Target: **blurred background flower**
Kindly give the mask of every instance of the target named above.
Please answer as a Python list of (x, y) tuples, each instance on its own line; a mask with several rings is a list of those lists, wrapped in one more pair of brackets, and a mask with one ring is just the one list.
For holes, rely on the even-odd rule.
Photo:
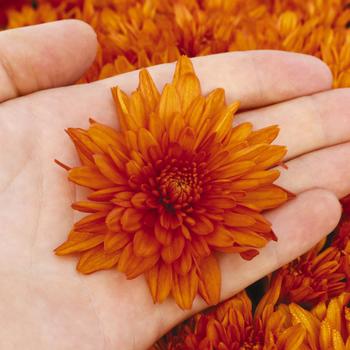
[[(263, 49), (275, 49), (299, 52), (313, 55), (320, 58), (330, 66), (334, 76), (333, 87), (350, 87), (350, 0), (136, 0), (10, 0), (0, 3), (0, 24), (4, 29), (69, 18), (81, 19), (93, 26), (98, 35), (100, 47), (95, 63), (80, 81), (92, 81), (155, 64), (175, 61), (182, 53), (192, 57), (206, 54), (240, 50)], [(195, 316), (173, 330), (156, 344), (154, 349), (168, 350), (197, 349), (350, 349), (349, 331), (350, 312), (346, 305), (349, 301), (350, 247), (350, 196), (343, 199), (343, 217), (337, 229), (310, 251), (216, 308)]]

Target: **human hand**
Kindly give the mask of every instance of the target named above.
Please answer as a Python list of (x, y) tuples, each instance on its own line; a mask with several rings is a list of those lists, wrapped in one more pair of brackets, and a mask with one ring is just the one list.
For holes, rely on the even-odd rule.
[[(61, 22), (0, 33), (0, 98), (3, 102), (0, 106), (0, 208), (1, 231), (0, 254), (1, 285), (0, 290), (0, 346), (5, 349), (106, 349), (146, 349), (161, 335), (183, 319), (204, 308), (205, 304), (199, 298), (191, 311), (181, 311), (170, 298), (161, 305), (154, 305), (143, 277), (128, 282), (122, 274), (111, 270), (83, 276), (75, 272), (75, 257), (57, 258), (52, 251), (66, 236), (77, 216), (69, 206), (76, 198), (84, 195), (83, 191), (68, 183), (64, 172), (52, 162), (55, 157), (70, 165), (78, 163), (74, 149), (62, 131), (67, 127), (87, 127), (89, 117), (117, 128), (115, 110), (109, 88), (117, 84), (128, 93), (135, 89), (138, 81), (137, 71), (87, 85), (80, 85), (51, 89), (75, 82), (90, 63), (95, 55), (96, 45), (94, 34), (86, 25), (76, 21)], [(222, 275), (222, 299), (226, 299), (260, 278), (308, 250), (336, 226), (341, 212), (337, 199), (350, 192), (349, 164), (347, 160), (350, 154), (349, 89), (329, 91), (332, 79), (328, 69), (318, 60), (308, 56), (272, 51), (252, 51), (194, 58), (194, 66), (205, 93), (217, 87), (225, 88), (228, 102), (240, 100), (243, 111), (236, 116), (236, 123), (249, 120), (257, 128), (279, 123), (281, 130), (277, 143), (287, 146), (289, 151), (285, 160), (288, 170), (283, 169), (278, 184), (297, 194), (296, 198), (281, 207), (266, 214), (272, 225), (279, 241), (269, 243), (253, 261), (244, 261), (237, 255), (220, 256)], [(149, 69), (159, 88), (171, 80), (174, 64), (166, 64)]]

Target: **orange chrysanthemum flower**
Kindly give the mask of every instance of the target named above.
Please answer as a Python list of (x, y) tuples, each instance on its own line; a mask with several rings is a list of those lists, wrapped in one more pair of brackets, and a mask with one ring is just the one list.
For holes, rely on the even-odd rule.
[(288, 310), (293, 324), (298, 324), (302, 326), (306, 334), (301, 345), (298, 349), (337, 350), (346, 350), (350, 349), (350, 310), (348, 306), (350, 301), (350, 293), (343, 293), (343, 294), (326, 302), (321, 302), (310, 311), (305, 310), (300, 306), (296, 304), (289, 305)]
[(276, 306), (276, 302), (280, 289), (280, 285), (276, 285), (274, 290), (272, 288), (259, 305), (255, 313), (253, 313), (251, 301), (246, 292), (242, 292), (219, 306), (210, 312), (198, 314), (156, 343), (151, 350), (235, 350), (244, 349), (267, 350), (287, 350), (302, 349), (301, 345), (305, 338), (306, 332), (303, 326), (297, 323), (292, 324), (291, 317), (287, 305)]
[(350, 227), (349, 210), (350, 197), (348, 196), (342, 200), (343, 208), (343, 216), (338, 226), (328, 240), (324, 239), (307, 253), (276, 271), (272, 276), (272, 281), (281, 277), (283, 286), (280, 297), (280, 302), (289, 303), (293, 302), (305, 305), (314, 305), (321, 301), (329, 300), (330, 298), (338, 296), (344, 292), (350, 292)]
[(35, 9), (25, 6), (20, 11), (12, 10), (8, 12), (8, 24), (10, 28), (64, 18), (74, 18), (83, 20), (91, 24), (97, 32), (101, 48), (93, 68), (85, 75), (84, 79), (90, 81), (156, 64), (175, 61), (182, 53), (191, 57), (221, 52), (258, 49), (275, 49), (300, 52), (317, 56), (326, 62), (332, 70), (334, 77), (334, 86), (339, 87), (350, 86), (350, 39), (348, 27), (350, 23), (350, 10), (347, 0), (317, 1), (313, 0), (277, 0), (271, 1), (249, 0), (179, 0), (175, 1), (163, 0), (63, 0), (58, 6), (52, 6), (53, 0), (38, 0), (38, 5)]
[(331, 298), (339, 295), (343, 292), (348, 290), (347, 285), (347, 275), (344, 269), (343, 254), (337, 247), (333, 246), (324, 248), (325, 240), (323, 240), (314, 248), (302, 256), (296, 259), (278, 270), (273, 274), (272, 281), (281, 277), (283, 286), (280, 297), (280, 302), (289, 303), (293, 302), (305, 305), (314, 305), (321, 301), (329, 300)]
[(171, 293), (180, 307), (189, 309), (197, 292), (210, 304), (218, 303), (220, 294), (220, 270), (213, 252), (239, 253), (244, 259), (251, 259), (271, 240), (276, 240), (270, 224), (261, 214), (261, 210), (274, 208), (285, 202), (290, 197), (286, 191), (273, 184), (279, 175), (279, 171), (268, 169), (280, 163), (286, 152), (285, 146), (270, 145), (277, 135), (279, 130), (276, 125), (253, 132), (251, 123), (244, 123), (232, 128), (232, 122), (239, 103), (226, 104), (223, 90), (218, 88), (205, 97), (201, 95), (200, 84), (188, 57), (182, 57), (177, 64), (173, 82), (166, 85), (160, 95), (147, 70), (141, 70), (139, 88), (129, 97), (117, 87), (112, 89), (120, 126), (120, 132), (92, 120), (89, 130), (68, 129), (68, 133), (75, 145), (83, 165), (69, 170), (69, 179), (76, 184), (95, 190), (88, 196), (89, 201), (81, 201), (73, 204), (73, 208), (90, 214), (75, 224), (66, 242), (55, 250), (58, 255), (82, 253), (77, 267), (80, 272), (87, 273), (116, 266), (130, 279), (145, 273), (154, 301), (161, 302)]
[(251, 301), (244, 291), (209, 312), (198, 314), (185, 323), (181, 325), (155, 344), (150, 350), (237, 350), (242, 349), (271, 350), (350, 350), (350, 309), (348, 305), (350, 301), (350, 293), (344, 293), (326, 302), (320, 302), (310, 311), (294, 303), (288, 305), (284, 304), (276, 305), (281, 289), (281, 279), (278, 279), (267, 293), (258, 305), (256, 310), (253, 314)]

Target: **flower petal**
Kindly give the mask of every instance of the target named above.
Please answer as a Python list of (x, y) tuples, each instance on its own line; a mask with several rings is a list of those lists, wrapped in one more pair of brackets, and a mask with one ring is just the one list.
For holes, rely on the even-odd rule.
[(229, 247), (233, 245), (234, 241), (231, 234), (229, 230), (224, 228), (222, 225), (218, 225), (217, 227), (216, 225), (214, 232), (206, 236), (205, 237), (206, 242), (210, 245), (216, 247)]
[(191, 74), (195, 74), (192, 62), (191, 61), (188, 57), (183, 55), (178, 60), (175, 69), (173, 80), (173, 84), (176, 86), (179, 82), (179, 81), (184, 75)]
[(197, 216), (195, 220), (195, 224), (193, 226), (192, 225), (190, 230), (194, 232), (199, 235), (206, 235), (212, 232), (213, 232), (214, 228), (212, 221), (203, 215), (199, 216)]
[(159, 255), (157, 254), (152, 256), (144, 258), (137, 257), (135, 256), (130, 260), (130, 264), (125, 272), (127, 277), (127, 279), (133, 279), (146, 272), (152, 269), (157, 263), (159, 259)]
[(138, 90), (141, 94), (141, 95), (145, 102), (145, 106), (148, 107), (147, 112), (155, 111), (155, 110), (160, 98), (160, 95), (148, 71), (144, 69), (140, 71), (140, 81), (139, 85)]
[(154, 255), (159, 251), (160, 245), (156, 239), (149, 233), (144, 232), (146, 231), (140, 230), (134, 235), (133, 246), (134, 250), (134, 254), (137, 256), (144, 257), (148, 257)]
[(198, 277), (196, 273), (196, 269), (192, 268), (188, 274), (183, 276), (175, 273), (173, 277), (172, 294), (177, 304), (183, 309), (191, 309), (193, 302), (198, 290)]
[(92, 233), (86, 232), (81, 232), (73, 231), (73, 234), (71, 234), (67, 241), (55, 249), (55, 255), (65, 255), (73, 253), (86, 251), (99, 245), (104, 241), (104, 235), (97, 235)]
[(254, 131), (251, 133), (247, 140), (251, 145), (264, 143), (271, 144), (272, 141), (275, 140), (279, 133), (279, 128), (277, 125), (273, 125), (265, 128)]
[(83, 212), (92, 213), (94, 213), (102, 211), (108, 211), (112, 209), (114, 207), (109, 203), (99, 203), (87, 201), (79, 201), (73, 203), (72, 206), (73, 209)]
[(219, 266), (216, 258), (212, 255), (208, 257), (201, 260), (199, 268), (200, 269), (199, 276), (199, 291), (204, 300), (210, 305), (218, 304), (220, 300), (221, 284), (221, 274)]
[[(102, 124), (95, 122), (90, 126), (87, 132), (92, 140), (104, 153), (108, 153), (108, 148), (110, 147), (117, 148), (121, 148), (123, 145), (121, 141), (120, 136), (116, 130), (112, 128)], [(96, 153), (102, 154), (102, 152), (93, 152)]]
[(225, 212), (223, 216), (224, 216), (224, 222), (227, 226), (234, 227), (246, 227), (254, 225), (256, 221), (253, 217), (247, 215), (239, 214), (232, 212)]
[(174, 268), (177, 273), (183, 276), (187, 274), (190, 270), (192, 266), (192, 257), (190, 248), (186, 245), (181, 256), (174, 262)]
[(195, 99), (199, 96), (201, 92), (200, 85), (198, 78), (192, 73), (188, 73), (180, 76), (175, 85), (177, 91), (181, 102), (182, 110), (185, 112), (190, 106)]
[(170, 245), (162, 247), (161, 256), (164, 262), (170, 264), (180, 257), (184, 248), (185, 244), (185, 240), (183, 236), (179, 234), (177, 236), (173, 237), (173, 239)]
[(108, 269), (112, 268), (118, 263), (119, 257), (119, 253), (112, 253), (110, 254), (106, 252), (101, 248), (97, 247), (84, 253), (80, 258), (77, 266), (77, 270), (82, 273), (89, 274), (99, 270)]
[(160, 99), (159, 110), (159, 114), (160, 118), (164, 120), (166, 126), (168, 129), (171, 123), (172, 119), (172, 118), (175, 114), (176, 113), (181, 112), (181, 103), (178, 95), (176, 90), (174, 86), (169, 84), (166, 84), (163, 91)]
[(141, 221), (144, 215), (144, 213), (139, 210), (132, 208), (127, 208), (123, 213), (121, 219), (121, 221), (122, 229), (128, 232), (136, 231), (141, 228), (142, 224), (141, 225)]
[[(102, 174), (109, 180), (118, 185), (123, 185), (127, 183), (127, 182), (115, 166), (111, 159), (107, 156), (102, 154), (97, 154), (93, 157), (97, 167), (101, 173)], [(111, 187), (113, 186), (108, 186)]]
[(243, 229), (233, 229), (230, 231), (233, 239), (236, 243), (242, 246), (247, 246), (256, 248), (260, 248), (264, 247), (267, 243), (267, 241), (265, 238), (250, 230), (242, 228)]
[(68, 171), (68, 176), (69, 180), (77, 184), (88, 188), (95, 189), (102, 189), (114, 186), (114, 183), (109, 179), (102, 175), (96, 168), (92, 168), (84, 166), (80, 167), (73, 168)]
[(160, 243), (167, 246), (171, 244), (173, 237), (173, 231), (170, 229), (166, 229), (157, 221), (154, 227), (154, 232), (155, 236)]
[(122, 207), (117, 207), (108, 213), (108, 214), (106, 218), (106, 224), (111, 231), (113, 231), (117, 232), (121, 231), (121, 218), (123, 214), (126, 209)]
[(112, 253), (117, 251), (123, 248), (124, 247), (131, 241), (132, 237), (129, 233), (121, 232), (114, 232), (110, 231), (105, 235), (104, 242), (104, 250), (108, 253)]
[(252, 209), (259, 210), (259, 211), (263, 210), (272, 209), (284, 203), (288, 200), (288, 193), (284, 190), (274, 185), (269, 186), (265, 186), (246, 193), (245, 197), (240, 201), (240, 204)]
[(168, 296), (172, 288), (173, 274), (171, 265), (167, 264), (160, 263), (147, 272), (146, 276), (147, 280), (152, 296), (154, 302), (162, 303)]

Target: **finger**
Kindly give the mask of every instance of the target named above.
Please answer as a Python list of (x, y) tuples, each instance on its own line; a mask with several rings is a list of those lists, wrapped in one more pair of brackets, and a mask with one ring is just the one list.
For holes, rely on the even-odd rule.
[(326, 148), (310, 153), (292, 160), (286, 163), (288, 169), (281, 169), (281, 177), (275, 182), (279, 185), (295, 193), (299, 193), (315, 187), (324, 188), (336, 194), (338, 198), (342, 198), (350, 193), (350, 143), (346, 143)]
[(252, 122), (255, 128), (261, 128), (275, 124), (279, 125), (281, 130), (276, 142), (287, 146), (288, 152), (285, 161), (314, 150), (348, 141), (350, 140), (350, 89), (336, 89), (306, 97), (299, 98), (272, 106), (253, 111), (242, 113), (237, 116), (236, 123), (247, 121)]
[[(261, 51), (252, 51), (228, 53), (192, 58), (195, 70), (201, 82), (202, 89), (205, 94), (218, 87), (225, 88), (228, 101), (239, 100), (242, 108), (249, 108), (267, 105), (296, 97), (310, 94), (331, 88), (332, 78), (329, 68), (321, 61), (315, 57), (301, 54), (278, 51)], [(138, 72), (135, 71), (102, 81), (100, 84), (106, 87), (118, 85), (127, 92), (131, 92), (136, 88), (138, 80)], [(148, 68), (158, 87), (162, 88), (164, 84), (171, 81), (174, 69), (174, 64), (164, 64)]]
[[(302, 193), (292, 200), (281, 207), (269, 212), (266, 216), (272, 223), (275, 232), (278, 238), (278, 242), (271, 242), (261, 250), (259, 255), (250, 261), (243, 260), (238, 254), (226, 254), (221, 256), (220, 262), (222, 274), (222, 291), (221, 296), (222, 300), (229, 298), (254, 282), (306, 252), (314, 246), (336, 226), (341, 216), (341, 206), (333, 193), (325, 190), (317, 189)], [(206, 307), (205, 303), (197, 299), (191, 311), (180, 311), (173, 302), (169, 300), (158, 306), (158, 323), (159, 327), (157, 335), (162, 335), (172, 326), (177, 324), (190, 315)]]
[(0, 102), (36, 91), (66, 85), (72, 83), (79, 79), (92, 62), (95, 56), (97, 47), (96, 36), (91, 27), (81, 21), (73, 20), (66, 20), (51, 23), (4, 31), (0, 33)]

